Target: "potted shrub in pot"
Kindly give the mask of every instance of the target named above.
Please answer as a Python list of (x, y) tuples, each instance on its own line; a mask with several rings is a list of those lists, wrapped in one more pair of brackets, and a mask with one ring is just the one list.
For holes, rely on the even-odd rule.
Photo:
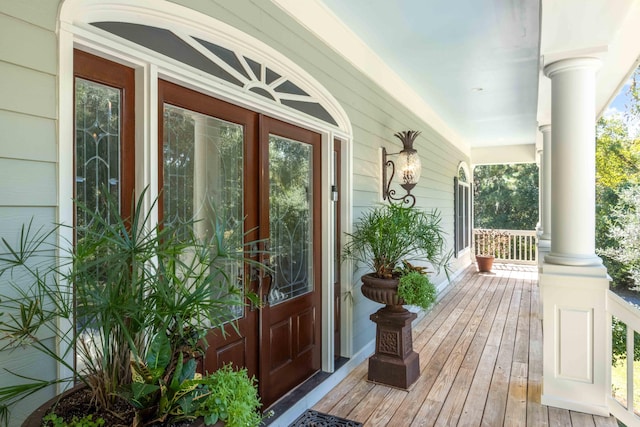
[(505, 231), (494, 229), (479, 229), (474, 233), (476, 254), (475, 255), (477, 266), (479, 272), (491, 272), (495, 258), (500, 256), (504, 252), (507, 245), (508, 245), (509, 233)]
[[(218, 375), (231, 374), (247, 388), (255, 390), (254, 381), (243, 371), (232, 371), (228, 367), (221, 374), (197, 372), (206, 342), (203, 338), (209, 330), (233, 319), (233, 308), (244, 304), (244, 291), (238, 284), (238, 275), (251, 260), (244, 258), (244, 231), (225, 228), (221, 220), (213, 219), (211, 238), (205, 241), (196, 236), (191, 223), (156, 226), (142, 208), (145, 195), (143, 191), (131, 218), (120, 218), (117, 203), (105, 195), (106, 212), (94, 212), (79, 205), (81, 212), (90, 219), (87, 226), (74, 228), (75, 244), (57, 244), (58, 227), (46, 231), (25, 225), (16, 246), (4, 239), (0, 257), (0, 348), (9, 351), (14, 347), (28, 346), (51, 358), (71, 375), (51, 381), (25, 377), (20, 385), (0, 386), (0, 413), (7, 422), (10, 406), (25, 396), (54, 384), (77, 384), (76, 389), (63, 395), (68, 401), (56, 400), (47, 425), (63, 425), (58, 417), (69, 423), (73, 418), (108, 425), (160, 426), (178, 422), (189, 423), (200, 417), (200, 424), (212, 425), (221, 419), (230, 425), (259, 425), (257, 396), (245, 393), (247, 399), (243, 404), (249, 414), (243, 419), (216, 404), (222, 401), (217, 394)], [(40, 337), (53, 335), (63, 353), (49, 347)], [(42, 425), (45, 408), (26, 421)], [(69, 328), (59, 327), (64, 324), (75, 325)]]
[[(343, 249), (343, 259), (349, 259), (370, 271), (362, 277), (361, 291), (365, 297), (386, 305), (370, 317), (376, 324), (376, 353), (369, 360), (369, 380), (407, 389), (419, 376), (419, 355), (412, 350), (411, 322), (417, 316), (402, 306), (407, 303), (404, 298), (419, 297), (415, 300), (427, 306), (435, 299), (435, 290), (425, 274), (424, 268), (414, 266), (408, 263), (416, 260), (430, 264), (438, 273), (443, 267), (448, 273), (447, 264), (451, 253), (445, 253), (445, 241), (438, 211), (427, 212), (413, 207), (409, 208), (398, 205), (383, 205), (366, 211), (348, 235), (349, 240)], [(404, 288), (413, 289), (403, 294), (398, 288), (401, 281), (405, 281)], [(424, 291), (414, 291), (417, 283)], [(434, 298), (429, 298), (425, 293), (431, 294)]]

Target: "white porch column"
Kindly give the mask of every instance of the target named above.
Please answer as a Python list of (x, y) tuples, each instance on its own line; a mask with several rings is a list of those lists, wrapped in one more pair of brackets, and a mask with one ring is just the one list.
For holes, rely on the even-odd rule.
[(543, 147), (541, 155), (539, 172), (540, 176), (539, 182), (540, 186), (539, 195), (540, 193), (540, 226), (541, 234), (538, 241), (538, 264), (541, 271), (545, 256), (550, 252), (551, 244), (551, 156), (551, 125), (548, 124), (538, 127), (543, 136)]
[(550, 197), (551, 225), (543, 229), (544, 233), (551, 231), (551, 250), (545, 257), (540, 278), (543, 312), (543, 404), (600, 415), (608, 415), (606, 370), (608, 370), (606, 318), (605, 306), (608, 283), (607, 273), (595, 251), (595, 77), (600, 61), (594, 58), (574, 58), (557, 61), (546, 66), (544, 72), (552, 82), (551, 175), (548, 189), (552, 189)]

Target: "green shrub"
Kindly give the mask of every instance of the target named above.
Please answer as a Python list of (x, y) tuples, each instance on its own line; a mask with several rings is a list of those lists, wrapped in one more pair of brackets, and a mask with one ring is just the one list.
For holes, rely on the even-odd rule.
[(227, 427), (244, 427), (259, 426), (263, 419), (259, 412), (261, 405), (256, 388), (256, 381), (254, 377), (249, 378), (246, 369), (234, 370), (231, 365), (227, 365), (202, 379), (202, 383), (209, 391), (205, 400), (200, 404), (196, 414), (204, 417), (206, 425), (213, 425), (219, 420), (225, 421)]
[(436, 290), (434, 285), (432, 284), (427, 275), (422, 274), (418, 271), (411, 271), (402, 275), (399, 280), (398, 294), (407, 304), (417, 306), (427, 310), (435, 301), (436, 297)]

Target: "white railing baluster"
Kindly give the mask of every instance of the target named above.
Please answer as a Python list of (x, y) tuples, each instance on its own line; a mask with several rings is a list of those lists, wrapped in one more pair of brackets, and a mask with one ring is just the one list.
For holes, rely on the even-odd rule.
[[(500, 256), (495, 257), (495, 262), (505, 262), (517, 264), (528, 264), (533, 265), (537, 264), (537, 239), (536, 232), (532, 230), (504, 230), (494, 230), (500, 233), (505, 233), (509, 236), (498, 242), (496, 241)], [(474, 229), (473, 233), (474, 239), (474, 254), (485, 254), (492, 245), (489, 236), (482, 234), (483, 229)]]
[[(626, 408), (613, 396), (610, 395), (608, 400), (610, 413), (628, 426), (640, 426), (640, 419), (639, 412), (634, 409), (634, 366), (635, 344), (635, 334), (640, 332), (640, 310), (627, 302), (613, 292), (608, 290), (607, 307), (608, 328), (611, 330), (614, 316), (619, 321), (626, 325), (626, 363), (627, 367), (626, 378), (627, 385), (626, 390)], [(609, 354), (613, 354), (612, 342), (608, 342), (608, 350)], [(612, 390), (612, 384), (609, 384), (609, 389)], [(609, 375), (610, 383), (612, 375)]]
[(627, 355), (627, 409), (629, 413), (634, 413), (634, 378), (633, 373), (634, 369), (634, 329), (627, 325), (626, 349)]

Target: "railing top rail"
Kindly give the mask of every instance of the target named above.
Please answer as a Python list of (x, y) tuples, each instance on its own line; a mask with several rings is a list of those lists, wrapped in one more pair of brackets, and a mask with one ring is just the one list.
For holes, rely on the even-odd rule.
[(478, 228), (474, 228), (473, 230), (474, 234), (488, 230), (494, 230), (500, 233), (507, 233), (511, 235), (520, 235), (533, 236), (537, 235), (535, 230), (525, 230), (503, 229), (494, 229)]
[(640, 309), (632, 304), (631, 304), (610, 290), (608, 290), (607, 307), (608, 312), (628, 325), (633, 329), (640, 332)]

